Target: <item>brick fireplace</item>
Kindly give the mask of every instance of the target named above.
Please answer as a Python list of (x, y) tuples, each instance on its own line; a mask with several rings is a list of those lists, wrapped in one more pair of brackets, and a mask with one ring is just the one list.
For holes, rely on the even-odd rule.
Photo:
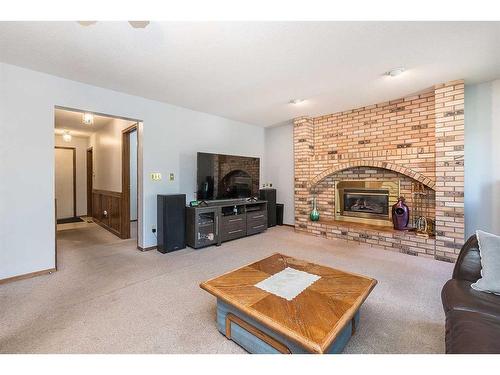
[[(379, 247), (412, 255), (424, 256), (447, 261), (454, 261), (464, 241), (463, 199), (464, 195), (464, 82), (460, 80), (437, 85), (418, 95), (333, 114), (316, 117), (303, 117), (294, 119), (295, 202), (295, 230), (315, 235), (366, 243)], [(428, 236), (419, 236), (413, 231), (395, 231), (391, 225), (391, 207), (401, 195), (410, 209), (410, 226), (417, 223), (419, 218), (425, 217), (428, 224)], [(317, 199), (320, 220), (316, 223), (309, 220), (313, 196)]]

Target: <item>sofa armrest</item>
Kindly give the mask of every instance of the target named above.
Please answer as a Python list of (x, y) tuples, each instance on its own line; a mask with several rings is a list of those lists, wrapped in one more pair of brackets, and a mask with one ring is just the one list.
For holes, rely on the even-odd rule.
[(461, 250), (458, 258), (455, 265), (453, 273), (453, 279), (464, 280), (472, 282), (476, 282), (481, 276), (481, 262), (479, 250), (479, 246), (478, 241), (476, 235), (472, 235), (466, 242), (463, 246)]

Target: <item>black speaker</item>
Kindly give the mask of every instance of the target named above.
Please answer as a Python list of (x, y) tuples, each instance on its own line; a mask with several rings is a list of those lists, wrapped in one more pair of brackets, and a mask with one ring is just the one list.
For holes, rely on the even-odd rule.
[(157, 195), (157, 250), (162, 253), (165, 253), (185, 248), (186, 247), (185, 234), (185, 227), (186, 215), (185, 210), (186, 198), (186, 194), (177, 194), (173, 195)]
[(284, 205), (284, 204), (277, 203), (276, 206), (276, 219), (277, 225), (283, 226)]
[(268, 223), (268, 227), (271, 227), (276, 225), (276, 189), (268, 188), (264, 188), (266, 189), (260, 189), (259, 192), (259, 198), (262, 200), (266, 200), (267, 202)]

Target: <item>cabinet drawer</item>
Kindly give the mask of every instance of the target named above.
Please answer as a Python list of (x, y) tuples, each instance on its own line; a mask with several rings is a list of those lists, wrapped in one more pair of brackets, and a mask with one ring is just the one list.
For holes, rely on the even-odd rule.
[(226, 228), (221, 231), (221, 241), (227, 241), (243, 237), (247, 234), (246, 233), (245, 227), (241, 228), (235, 229), (230, 230)]
[(247, 214), (247, 232), (248, 230), (252, 231), (255, 227), (261, 228), (260, 225), (265, 225), (263, 226), (267, 227), (267, 211), (256, 211), (258, 212), (253, 212), (249, 214)]
[(254, 234), (259, 233), (267, 229), (267, 220), (263, 221), (265, 222), (259, 223), (254, 223), (248, 222), (247, 225), (247, 235), (251, 235)]
[(238, 215), (222, 216), (221, 218), (221, 222), (222, 226), (228, 226), (241, 224), (245, 224), (246, 222), (246, 216), (247, 215), (243, 214), (242, 215)]
[(261, 210), (263, 211), (255, 211), (247, 213), (247, 220), (250, 221), (258, 221), (263, 219), (264, 218), (268, 219), (267, 218), (267, 211)]

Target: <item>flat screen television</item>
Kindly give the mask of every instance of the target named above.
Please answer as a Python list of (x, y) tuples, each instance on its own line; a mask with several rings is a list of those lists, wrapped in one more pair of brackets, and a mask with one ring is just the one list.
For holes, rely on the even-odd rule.
[(225, 199), (246, 198), (258, 195), (259, 183), (260, 159), (256, 157), (249, 157), (230, 155), (204, 153), (198, 152), (197, 157), (197, 200)]

